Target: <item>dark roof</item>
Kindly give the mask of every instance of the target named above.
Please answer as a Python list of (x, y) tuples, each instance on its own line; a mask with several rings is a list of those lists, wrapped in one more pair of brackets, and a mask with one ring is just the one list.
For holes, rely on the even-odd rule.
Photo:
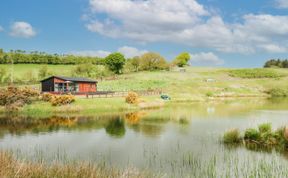
[(39, 82), (42, 82), (52, 78), (56, 78), (61, 79), (66, 81), (77, 82), (86, 82), (93, 83), (97, 83), (97, 81), (85, 78), (68, 77), (61, 76), (52, 76), (50, 77), (42, 80)]

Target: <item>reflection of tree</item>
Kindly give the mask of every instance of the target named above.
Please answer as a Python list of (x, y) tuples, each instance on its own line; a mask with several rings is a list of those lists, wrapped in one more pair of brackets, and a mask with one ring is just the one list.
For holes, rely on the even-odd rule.
[(115, 119), (110, 120), (110, 121), (105, 129), (106, 129), (106, 133), (114, 137), (122, 137), (124, 136), (126, 131), (125, 128), (125, 124), (124, 120), (123, 120), (119, 118)]

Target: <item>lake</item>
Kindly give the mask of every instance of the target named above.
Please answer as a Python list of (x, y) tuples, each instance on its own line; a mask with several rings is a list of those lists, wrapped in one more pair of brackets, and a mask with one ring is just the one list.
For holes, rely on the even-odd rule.
[(120, 168), (131, 167), (152, 172), (159, 173), (165, 177), (173, 177), (177, 176), (186, 177), (246, 177), (253, 175), (272, 177), (284, 177), (288, 175), (288, 154), (271, 150), (260, 151), (250, 150), (244, 147), (228, 147), (220, 142), (224, 132), (232, 128), (238, 128), (242, 131), (262, 123), (272, 123), (273, 129), (283, 126), (288, 125), (288, 100), (269, 100), (252, 98), (247, 99), (216, 101), (211, 101), (204, 103), (182, 103), (170, 104), (162, 109), (133, 112), (123, 112), (116, 115), (87, 115), (83, 116), (78, 114), (60, 115), (40, 119), (34, 116), (4, 115), (0, 116), (0, 149), (13, 151), (20, 158), (49, 162), (56, 160), (64, 162), (70, 160), (78, 161), (79, 160), (90, 161)]

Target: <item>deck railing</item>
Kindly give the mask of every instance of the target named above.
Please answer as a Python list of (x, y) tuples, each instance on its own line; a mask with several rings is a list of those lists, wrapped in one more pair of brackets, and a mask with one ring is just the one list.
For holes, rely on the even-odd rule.
[(127, 96), (129, 92), (134, 92), (141, 96), (147, 96), (160, 95), (162, 94), (162, 90), (158, 89), (156, 90), (140, 90), (122, 91), (104, 91), (92, 92), (86, 93), (86, 98), (106, 98), (119, 97), (123, 97)]

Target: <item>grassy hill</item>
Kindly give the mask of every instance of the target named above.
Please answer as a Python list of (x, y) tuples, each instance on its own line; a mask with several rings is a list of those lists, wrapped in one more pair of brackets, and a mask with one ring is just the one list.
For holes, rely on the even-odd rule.
[[(161, 89), (172, 97), (175, 101), (186, 101), (205, 100), (208, 96), (221, 97), (261, 96), (265, 96), (265, 90), (266, 91), (272, 88), (288, 88), (288, 69), (234, 69), (187, 67), (185, 72), (179, 72), (177, 69), (173, 71), (147, 71), (99, 78), (95, 78), (99, 81), (98, 90), (115, 90), (120, 91), (156, 89)], [(48, 65), (26, 64), (18, 64), (14, 66), (14, 74), (15, 78), (20, 78), (24, 79), (32, 76), (36, 79), (32, 84), (37, 87), (40, 87), (39, 82), (40, 78), (38, 76), (39, 71), (43, 66), (47, 66), (49, 72), (54, 75), (72, 76), (72, 70), (76, 67), (73, 65)], [(0, 68), (5, 68), (8, 73), (10, 70), (10, 65), (0, 65)]]

